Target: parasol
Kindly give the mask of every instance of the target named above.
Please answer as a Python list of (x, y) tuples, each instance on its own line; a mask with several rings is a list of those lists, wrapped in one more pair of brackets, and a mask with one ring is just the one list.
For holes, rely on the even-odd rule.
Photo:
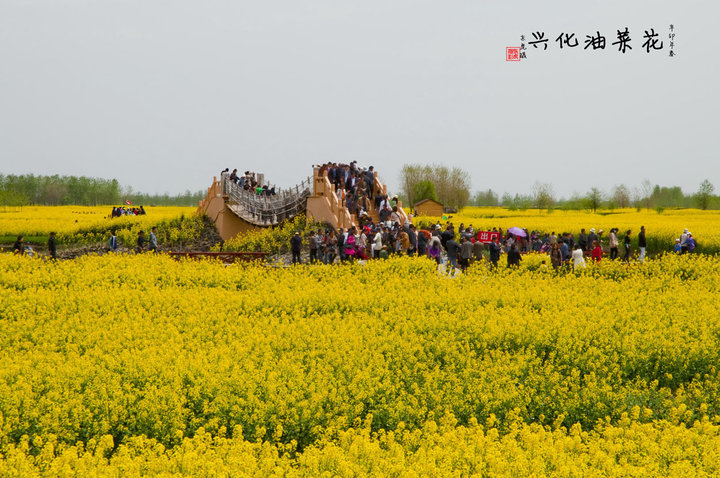
[(522, 229), (518, 227), (512, 227), (507, 230), (507, 232), (520, 237), (527, 237), (527, 236), (526, 232)]

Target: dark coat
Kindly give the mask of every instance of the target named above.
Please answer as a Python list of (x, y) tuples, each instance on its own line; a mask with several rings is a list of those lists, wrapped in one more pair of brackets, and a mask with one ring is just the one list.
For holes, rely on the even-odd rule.
[(519, 265), (521, 258), (521, 256), (517, 248), (512, 248), (508, 251), (507, 256), (507, 260), (508, 266), (512, 266)]
[(291, 239), (291, 248), (292, 252), (300, 253), (302, 245), (302, 240), (300, 236), (301, 235), (294, 235)]
[(447, 241), (445, 246), (447, 251), (448, 258), (452, 258), (456, 257), (460, 250), (460, 245), (452, 238)]
[(454, 240), (455, 236), (454, 232), (450, 230), (443, 231), (440, 237), (442, 245), (447, 249), (447, 243), (450, 239)]
[(409, 237), (410, 245), (411, 249), (417, 249), (418, 241), (417, 234), (415, 230), (409, 229), (407, 232)]
[(48, 248), (50, 255), (54, 258), (56, 258), (56, 238), (52, 236), (51, 236), (48, 241)]
[(490, 260), (494, 262), (498, 261), (500, 257), (500, 254), (502, 250), (502, 248), (499, 243), (493, 242), (489, 244), (490, 254)]

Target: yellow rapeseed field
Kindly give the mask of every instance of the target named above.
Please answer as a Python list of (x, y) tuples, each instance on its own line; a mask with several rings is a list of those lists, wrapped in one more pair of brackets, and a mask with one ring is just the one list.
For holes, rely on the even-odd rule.
[(433, 263), (425, 259), (401, 258), (358, 265), (279, 268), (173, 260), (163, 255), (104, 255), (57, 262), (0, 253), (0, 476), (548, 476), (720, 476), (720, 316), (718, 312), (720, 262), (712, 255), (665, 256), (639, 265), (604, 261), (578, 273), (556, 274), (530, 255), (519, 270), (488, 271), (481, 263), (455, 279), (439, 275)]
[(0, 234), (5, 235), (46, 236), (52, 231), (64, 236), (70, 236), (82, 230), (107, 229), (112, 227), (121, 228), (137, 225), (144, 227), (184, 215), (192, 215), (196, 209), (191, 207), (175, 207), (149, 206), (145, 207), (147, 214), (142, 216), (125, 216), (118, 218), (109, 218), (113, 206), (26, 206), (19, 209), (0, 212)]

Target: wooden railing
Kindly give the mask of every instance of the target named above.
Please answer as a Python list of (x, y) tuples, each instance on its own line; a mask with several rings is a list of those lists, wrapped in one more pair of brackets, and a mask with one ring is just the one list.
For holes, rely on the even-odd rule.
[(221, 178), (223, 195), (227, 198), (228, 207), (237, 215), (249, 223), (260, 226), (271, 226), (305, 212), (307, 198), (311, 195), (311, 178), (307, 178), (297, 185), (291, 188), (281, 190), (272, 195), (259, 195), (255, 191), (242, 188), (229, 179), (226, 174)]

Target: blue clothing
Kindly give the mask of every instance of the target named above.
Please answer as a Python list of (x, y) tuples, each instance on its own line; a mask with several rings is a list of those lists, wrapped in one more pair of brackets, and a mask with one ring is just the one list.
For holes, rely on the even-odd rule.
[(562, 256), (562, 260), (565, 261), (569, 261), (571, 256), (568, 245), (564, 242), (562, 242), (560, 246), (560, 248)]

